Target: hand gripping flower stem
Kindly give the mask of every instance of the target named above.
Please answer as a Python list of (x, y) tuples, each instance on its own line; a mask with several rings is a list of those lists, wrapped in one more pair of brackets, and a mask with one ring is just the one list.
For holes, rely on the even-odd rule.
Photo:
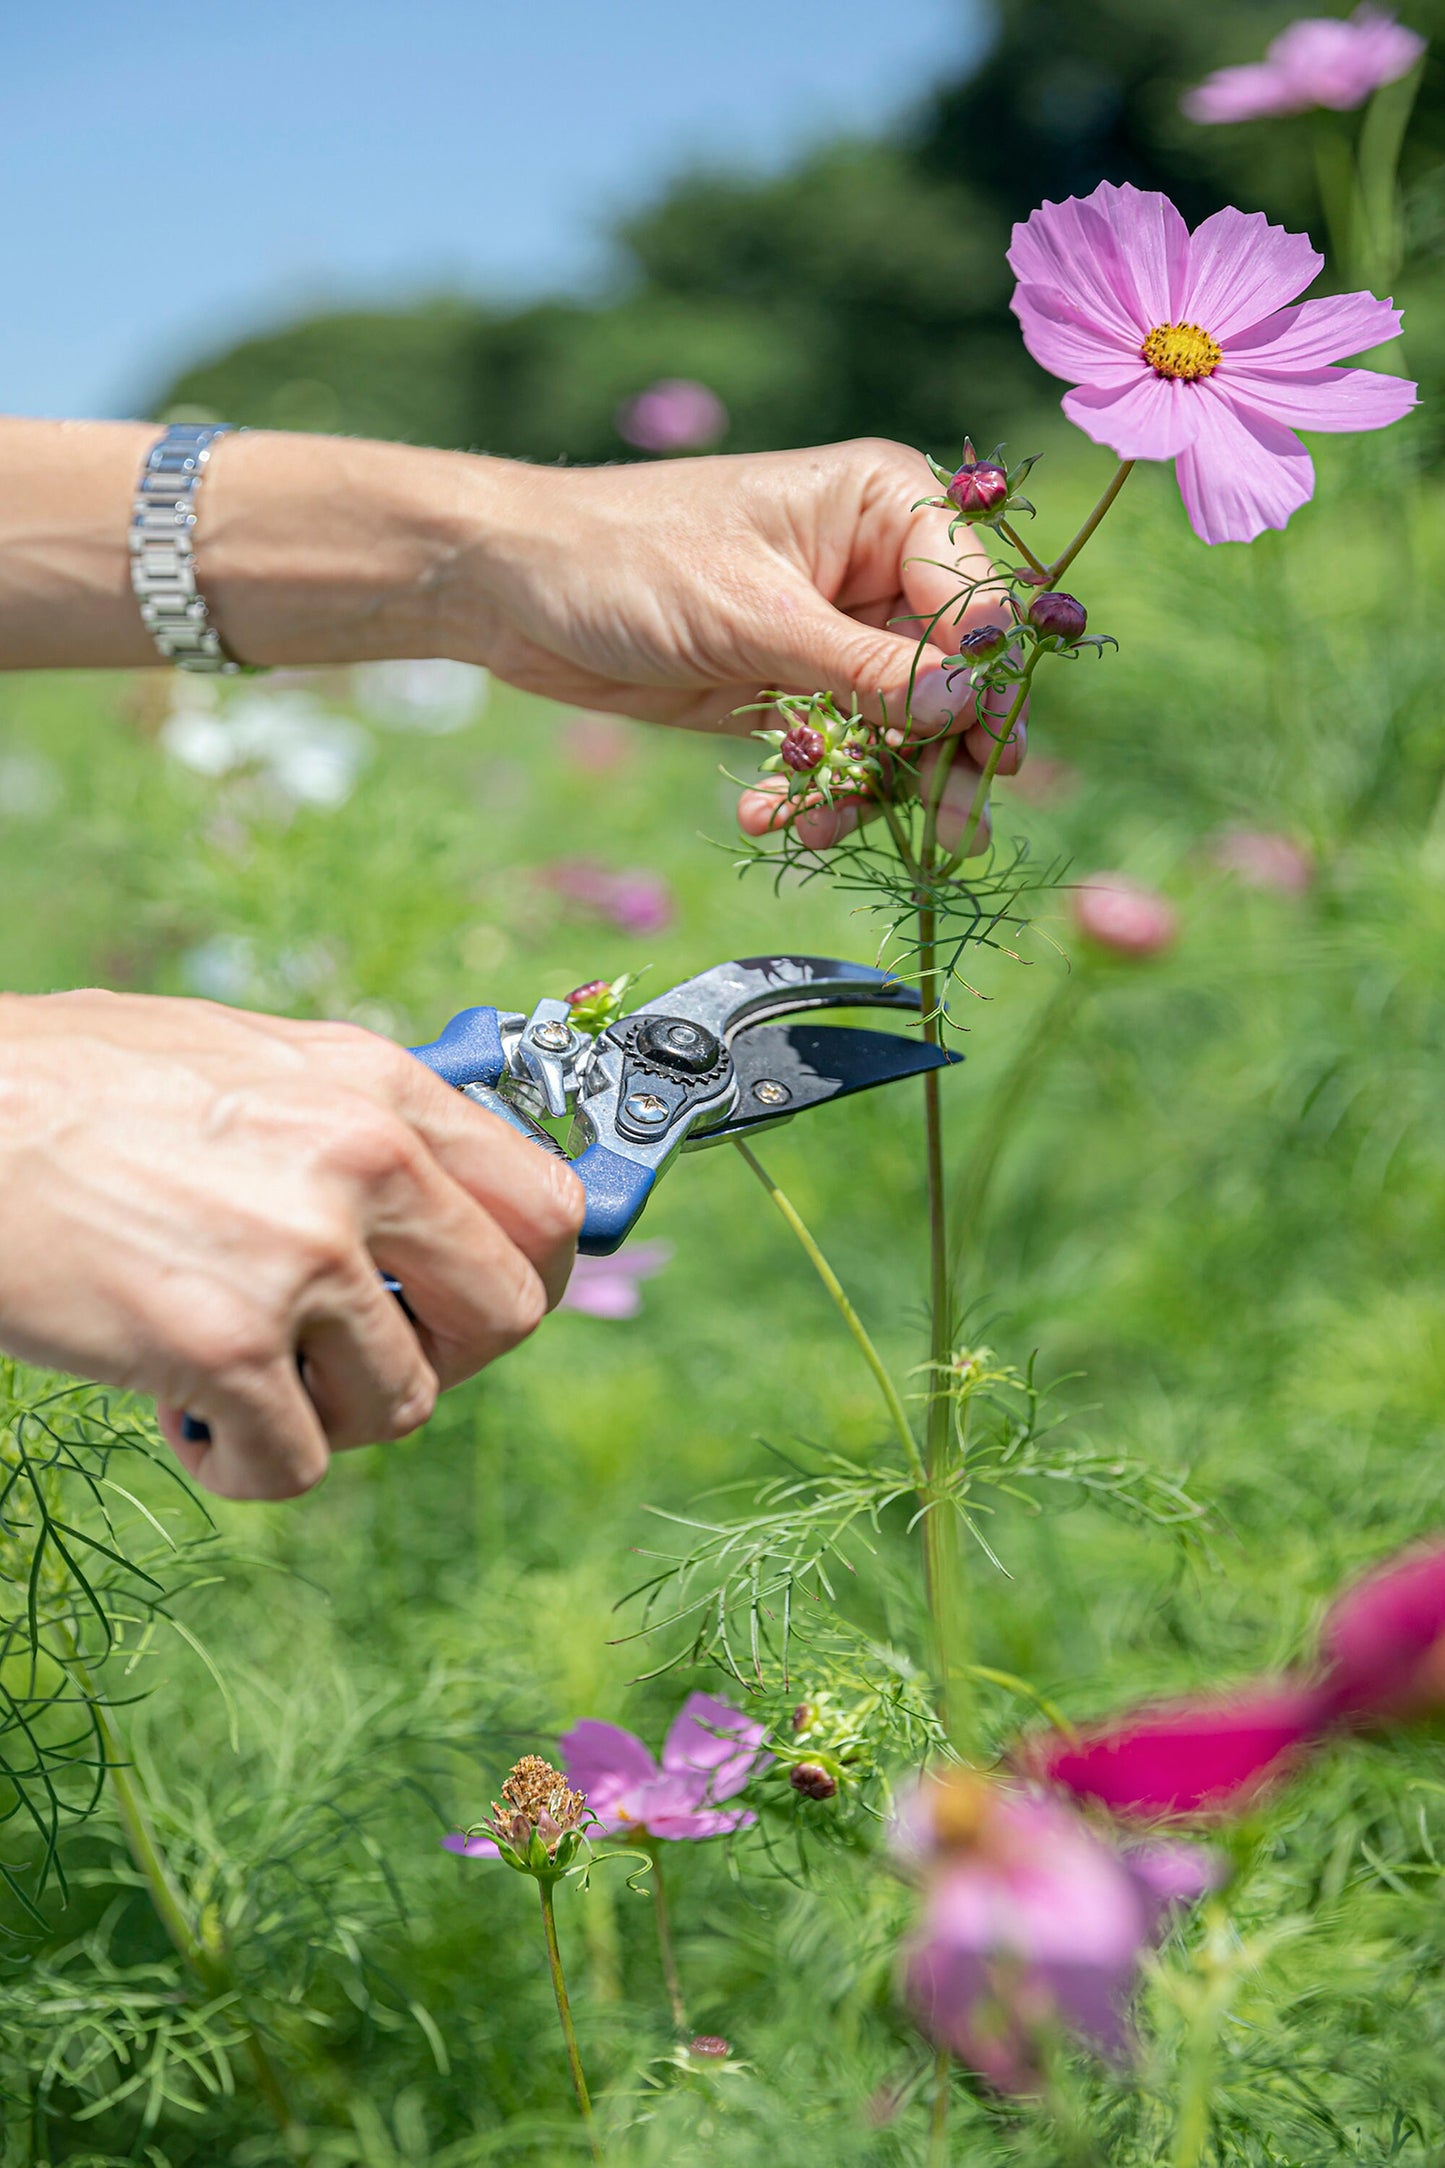
[[(78, 1652), (70, 1657), (68, 1667), (90, 1704), (104, 1758), (114, 1804), (131, 1856), (144, 1881), (156, 1914), (169, 1940), (198, 1985), (210, 1996), (235, 1995), (235, 1983), (223, 1950), (212, 1945), (197, 1929), (150, 1818), (142, 1784), (96, 1685)], [(311, 2146), (290, 2104), (282, 2077), (258, 2032), (240, 2007), (231, 2014), (243, 2037), (244, 2049), (257, 2087), (291, 2157), (301, 2163), (311, 2159)]]
[(572, 2019), (556, 1930), (554, 1910), (554, 1881), (551, 1877), (537, 1876), (549, 1970), (575, 2094), (594, 2159), (601, 2161), (604, 2155), (592, 2108)]
[(922, 1495), (926, 1487), (926, 1470), (902, 1400), (872, 1340), (826, 1257), (794, 1206), (741, 1138), (734, 1138), (735, 1147), (756, 1176), (805, 1251), (818, 1276), (837, 1308), (879, 1387), (912, 1476)]
[(661, 1964), (674, 2025), (679, 2035), (685, 2037), (689, 2029), (676, 1958), (669, 1910), (659, 1848), (654, 1848), (650, 1856), (654, 1909)]

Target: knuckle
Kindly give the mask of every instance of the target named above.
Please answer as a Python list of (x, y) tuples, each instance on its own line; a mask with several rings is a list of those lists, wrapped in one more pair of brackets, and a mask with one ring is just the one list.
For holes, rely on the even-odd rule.
[(279, 1322), (261, 1305), (234, 1301), (212, 1306), (204, 1316), (192, 1321), (186, 1335), (185, 1360), (208, 1379), (225, 1379), (253, 1375), (269, 1366), (283, 1350), (286, 1339)]
[(404, 1120), (359, 1095), (338, 1114), (328, 1141), (328, 1155), (332, 1164), (351, 1179), (368, 1188), (414, 1171), (422, 1149), (414, 1132)]
[(439, 1391), (439, 1380), (428, 1365), (424, 1375), (413, 1383), (392, 1410), (387, 1437), (398, 1439), (409, 1435), (429, 1421), (435, 1409)]

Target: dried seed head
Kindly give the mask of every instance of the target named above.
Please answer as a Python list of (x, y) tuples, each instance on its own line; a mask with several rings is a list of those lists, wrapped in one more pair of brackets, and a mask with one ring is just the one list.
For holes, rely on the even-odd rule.
[(794, 1765), (789, 1774), (789, 1781), (793, 1788), (803, 1796), (816, 1801), (824, 1801), (834, 1797), (838, 1789), (837, 1779), (819, 1763), (804, 1762)]
[(563, 1837), (579, 1827), (585, 1814), (585, 1794), (570, 1788), (564, 1775), (540, 1757), (528, 1754), (515, 1765), (502, 1786), (501, 1801), (494, 1803), (494, 1830), (498, 1838), (521, 1850), (536, 1830), (551, 1853)]
[(1063, 644), (1070, 645), (1081, 638), (1087, 627), (1087, 613), (1083, 605), (1073, 596), (1057, 591), (1046, 591), (1037, 595), (1029, 605), (1028, 620), (1036, 631), (1044, 635), (1058, 638)]

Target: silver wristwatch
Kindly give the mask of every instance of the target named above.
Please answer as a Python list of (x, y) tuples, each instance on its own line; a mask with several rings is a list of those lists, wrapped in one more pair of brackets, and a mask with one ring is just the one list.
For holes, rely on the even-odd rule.
[(137, 485), (130, 531), (131, 582), (144, 620), (163, 659), (191, 672), (233, 674), (244, 667), (228, 653), (210, 620), (206, 602), (198, 588), (192, 538), (196, 517), (196, 500), (214, 440), (233, 430), (234, 424), (175, 424), (168, 427), (151, 450)]

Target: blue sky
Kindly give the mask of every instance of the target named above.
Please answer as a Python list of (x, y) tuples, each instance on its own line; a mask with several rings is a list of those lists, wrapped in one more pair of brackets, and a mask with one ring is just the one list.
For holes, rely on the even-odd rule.
[(694, 159), (775, 168), (821, 136), (887, 124), (976, 48), (976, 0), (511, 0), (228, 0), (64, 0), (64, 5), (0, 10), (0, 160), (4, 317), (0, 324), (0, 412), (122, 415), (186, 362), (238, 335), (332, 303), (454, 289), (505, 296), (593, 284), (606, 277), (606, 223)]

